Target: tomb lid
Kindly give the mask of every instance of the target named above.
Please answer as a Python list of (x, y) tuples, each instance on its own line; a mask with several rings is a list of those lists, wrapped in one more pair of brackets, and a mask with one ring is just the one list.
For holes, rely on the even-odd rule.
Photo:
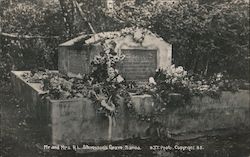
[(81, 35), (77, 37), (76, 37), (65, 42), (59, 45), (59, 47), (66, 47), (73, 46), (75, 43), (80, 42), (85, 43), (85, 40), (91, 37), (91, 35)]

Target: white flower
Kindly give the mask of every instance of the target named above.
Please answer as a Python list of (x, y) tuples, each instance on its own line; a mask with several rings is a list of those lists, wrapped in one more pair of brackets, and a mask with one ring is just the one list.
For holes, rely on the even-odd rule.
[(183, 74), (183, 76), (186, 76), (187, 75), (187, 71), (184, 71)]
[(108, 67), (108, 73), (114, 73), (115, 72), (114, 68), (110, 67), (109, 69)]
[(124, 79), (121, 75), (118, 75), (117, 78), (117, 82), (120, 83), (125, 80)]
[(222, 73), (218, 73), (216, 76), (216, 81), (220, 81), (223, 76), (223, 74)]
[(110, 60), (109, 62), (108, 60), (106, 64), (108, 65), (109, 68), (113, 62)]
[(77, 76), (76, 74), (76, 78), (81, 79), (83, 79), (83, 77), (79, 72)]
[(154, 79), (155, 78), (151, 77), (149, 79), (149, 83), (152, 84), (156, 85), (157, 84)]
[(182, 84), (185, 86), (189, 85), (188, 84), (188, 81), (186, 80), (182, 80)]
[(104, 100), (101, 101), (101, 106), (102, 106), (111, 112), (114, 112), (115, 110), (115, 105), (112, 103), (110, 103), (110, 105)]
[(170, 69), (175, 69), (175, 64), (174, 64), (172, 65), (171, 65)]
[(182, 74), (180, 73), (175, 73), (177, 72), (173, 73), (173, 76), (176, 77), (182, 77)]
[(175, 71), (175, 72), (179, 74), (183, 72), (184, 70), (182, 66), (180, 66), (176, 68)]
[(175, 83), (177, 80), (177, 78), (173, 78), (172, 81), (172, 83)]
[(134, 39), (138, 41), (139, 40), (143, 37), (142, 31), (140, 30), (136, 30), (134, 34)]
[(120, 55), (120, 60), (123, 60), (125, 57), (125, 55)]
[(202, 91), (207, 91), (209, 88), (209, 86), (207, 85), (201, 85), (201, 86), (197, 88)]
[(172, 76), (175, 71), (175, 64), (174, 64), (170, 66), (171, 67), (167, 69), (167, 73), (168, 75)]

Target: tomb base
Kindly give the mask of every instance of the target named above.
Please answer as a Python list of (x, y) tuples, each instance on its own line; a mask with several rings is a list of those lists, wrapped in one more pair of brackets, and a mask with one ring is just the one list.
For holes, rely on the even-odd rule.
[[(250, 129), (250, 105), (249, 90), (241, 90), (235, 93), (227, 92), (222, 92), (220, 99), (213, 99), (209, 97), (192, 97), (192, 105), (181, 106), (174, 108), (168, 108), (166, 105), (166, 112), (155, 116), (158, 123), (151, 123), (138, 119), (138, 115), (147, 115), (153, 112), (154, 107), (153, 98), (149, 95), (132, 95), (132, 99), (135, 115), (122, 104), (120, 106), (118, 115), (111, 119), (96, 112), (93, 103), (87, 98), (64, 100), (52, 100), (48, 99), (45, 103), (41, 98), (44, 92), (39, 89), (39, 84), (28, 83), (20, 77), (23, 71), (12, 71), (12, 77), (13, 87), (16, 94), (24, 99), (28, 103), (27, 107), (32, 115), (39, 117), (45, 127), (45, 131), (48, 136), (48, 143), (55, 144), (63, 144), (98, 143), (105, 141), (117, 141), (137, 137), (145, 138), (149, 135), (157, 136), (166, 133), (171, 134), (173, 138), (178, 135), (184, 134), (187, 135), (192, 133), (205, 132), (210, 130), (227, 129), (237, 128), (238, 129)], [(155, 132), (155, 130), (160, 130), (159, 132)]]

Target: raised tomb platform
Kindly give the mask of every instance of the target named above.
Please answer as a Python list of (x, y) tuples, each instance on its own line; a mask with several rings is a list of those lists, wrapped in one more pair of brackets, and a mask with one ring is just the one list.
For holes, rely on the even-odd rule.
[[(31, 115), (38, 118), (38, 122), (42, 125), (49, 144), (63, 144), (65, 145), (87, 143), (99, 143), (105, 141), (117, 141), (137, 137), (144, 138), (163, 135), (176, 139), (177, 135), (204, 132), (211, 130), (238, 128), (236, 129), (250, 129), (250, 105), (249, 90), (241, 90), (235, 93), (227, 92), (222, 92), (220, 99), (213, 99), (209, 97), (193, 97), (191, 100), (191, 105), (180, 106), (173, 108), (166, 106), (166, 111), (161, 114), (156, 115), (155, 123), (150, 123), (147, 119), (149, 115), (154, 113), (155, 105), (153, 98), (149, 95), (136, 95), (131, 93), (132, 103), (134, 110), (129, 110), (121, 99), (117, 114), (111, 121), (108, 117), (97, 113), (92, 101), (87, 98), (82, 98), (62, 100), (42, 99), (43, 95), (47, 93), (40, 88), (41, 84), (37, 83), (29, 83), (20, 76), (26, 71), (12, 71), (11, 76), (15, 93), (26, 101)], [(151, 33), (146, 34), (141, 40), (142, 34), (120, 34), (120, 32), (106, 33), (101, 33), (91, 36), (83, 35), (59, 45), (58, 62), (58, 71), (52, 71), (55, 73), (60, 73), (68, 75), (88, 74), (91, 70), (90, 64), (96, 55), (103, 51), (103, 47), (99, 41), (105, 36), (116, 36), (115, 40), (115, 51), (126, 55), (125, 59), (116, 66), (123, 77), (128, 81), (145, 82), (154, 74), (156, 69), (166, 69), (171, 66), (172, 50), (172, 45), (166, 42), (162, 39)], [(110, 38), (104, 40), (108, 42)], [(141, 42), (134, 42), (138, 40)]]
[(179, 106), (178, 108), (167, 108), (167, 112), (156, 117), (159, 124), (154, 124), (157, 126), (152, 126), (149, 122), (140, 120), (136, 115), (143, 116), (152, 113), (154, 108), (154, 103), (152, 97), (149, 95), (135, 95), (131, 94), (134, 107), (134, 114), (126, 109), (122, 103), (118, 110), (119, 112), (115, 120), (116, 124), (110, 127), (108, 118), (97, 114), (91, 101), (87, 98), (63, 100), (52, 100), (48, 99), (45, 103), (41, 98), (45, 92), (40, 89), (40, 83), (27, 83), (21, 76), (25, 71), (12, 71), (11, 76), (15, 93), (27, 102), (27, 107), (32, 114), (37, 117), (45, 129), (45, 133), (48, 138), (48, 143), (55, 144), (66, 144), (97, 143), (105, 141), (109, 141), (109, 131), (111, 128), (111, 141), (115, 141), (138, 137), (145, 138), (149, 136), (150, 127), (154, 129), (158, 128), (168, 132), (174, 138), (178, 135), (205, 132), (211, 130), (225, 129), (228, 130), (235, 128), (238, 130), (243, 129), (250, 129), (250, 105), (249, 90), (241, 90), (235, 93), (227, 92), (222, 92), (220, 99), (213, 99), (209, 97), (192, 97), (192, 105)]

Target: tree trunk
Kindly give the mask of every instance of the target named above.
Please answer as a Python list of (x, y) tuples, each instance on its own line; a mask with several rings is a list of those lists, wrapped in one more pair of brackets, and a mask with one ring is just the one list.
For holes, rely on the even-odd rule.
[(92, 33), (95, 34), (96, 32), (93, 27), (91, 23), (87, 20), (86, 16), (82, 10), (81, 7), (76, 0), (73, 0), (73, 2), (76, 6), (78, 10), (80, 15), (82, 18), (88, 25)]
[(73, 36), (75, 32), (74, 25), (74, 6), (72, 1), (70, 0), (59, 0), (62, 11), (63, 16), (66, 30), (66, 37), (69, 38)]

